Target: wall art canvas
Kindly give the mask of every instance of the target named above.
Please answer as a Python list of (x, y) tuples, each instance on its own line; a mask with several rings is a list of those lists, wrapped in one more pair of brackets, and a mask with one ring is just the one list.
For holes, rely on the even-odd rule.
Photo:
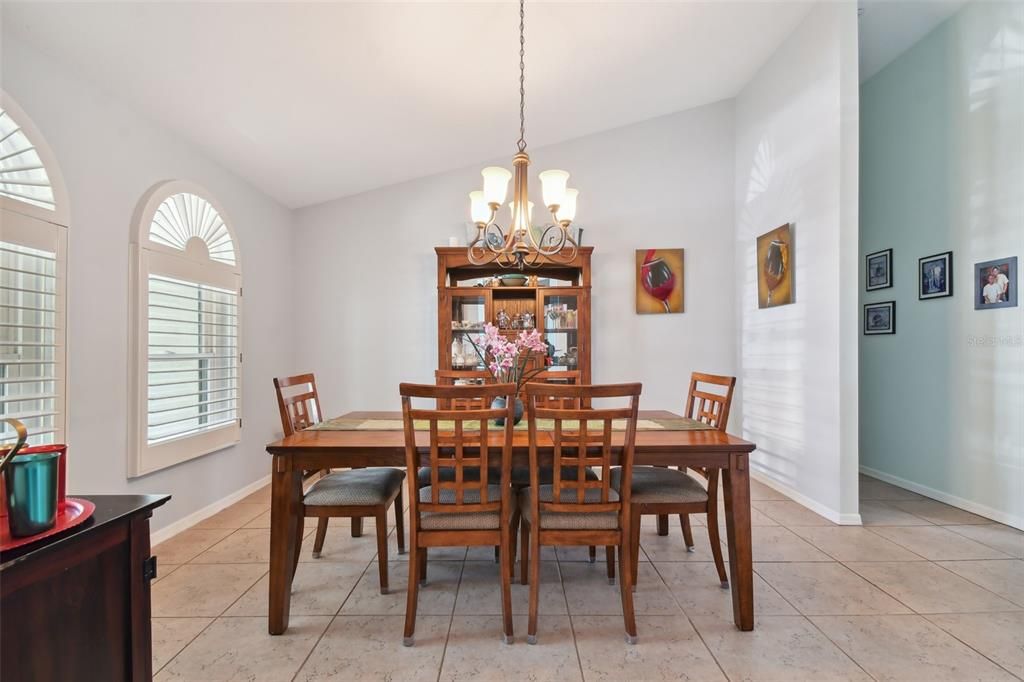
[(794, 303), (793, 257), (794, 253), (791, 225), (787, 223), (757, 238), (758, 308), (767, 308)]
[(950, 251), (919, 259), (919, 299), (923, 300), (953, 296), (953, 255), (951, 251)]
[(975, 264), (974, 268), (975, 290), (975, 309), (990, 309), (1017, 306), (1018, 297), (1017, 292), (1018, 285), (1017, 272), (1017, 257), (1008, 257)]
[(864, 305), (864, 335), (872, 335), (895, 334), (895, 301), (885, 302), (873, 303)]
[(636, 313), (642, 314), (682, 313), (684, 308), (683, 249), (647, 249), (636, 251)]
[(865, 257), (866, 265), (866, 290), (870, 291), (892, 287), (892, 249), (888, 249), (869, 254)]

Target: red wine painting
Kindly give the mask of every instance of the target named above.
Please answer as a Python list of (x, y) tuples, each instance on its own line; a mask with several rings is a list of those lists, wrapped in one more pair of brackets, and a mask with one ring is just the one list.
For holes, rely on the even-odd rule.
[(636, 251), (637, 280), (636, 285), (636, 310), (638, 314), (679, 313), (683, 312), (683, 249), (649, 249)]

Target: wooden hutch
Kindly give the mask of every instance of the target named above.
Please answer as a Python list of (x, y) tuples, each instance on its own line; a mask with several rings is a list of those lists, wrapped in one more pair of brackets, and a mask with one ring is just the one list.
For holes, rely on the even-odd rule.
[[(496, 264), (477, 266), (469, 262), (465, 247), (436, 247), (438, 282), (438, 369), (470, 370), (482, 367), (471, 346), (465, 339), (467, 335), (479, 335), (487, 322), (498, 326), (499, 313), (503, 311), (511, 321), (518, 320), (520, 325), (501, 330), (503, 334), (514, 337), (523, 330), (523, 320), (537, 329), (550, 348), (546, 357), (536, 357), (535, 364), (545, 363), (552, 372), (578, 370), (580, 384), (591, 384), (591, 258), (593, 247), (580, 247), (575, 259), (567, 263), (544, 262), (524, 270), (504, 269)], [(517, 275), (537, 279), (536, 285), (510, 286), (507, 280)], [(456, 340), (463, 342), (462, 363), (453, 349)]]

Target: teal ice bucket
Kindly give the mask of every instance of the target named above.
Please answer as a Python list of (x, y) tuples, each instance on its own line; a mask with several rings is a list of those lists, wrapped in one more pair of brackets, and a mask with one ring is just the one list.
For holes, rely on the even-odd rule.
[(45, 453), (16, 455), (3, 471), (10, 533), (12, 537), (25, 537), (46, 531), (54, 527), (57, 518), (59, 467), (61, 452), (43, 452)]

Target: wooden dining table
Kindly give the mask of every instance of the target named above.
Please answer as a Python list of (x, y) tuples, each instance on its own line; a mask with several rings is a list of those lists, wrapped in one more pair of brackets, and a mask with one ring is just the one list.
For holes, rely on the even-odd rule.
[[(389, 430), (329, 430), (307, 429), (267, 445), (267, 451), (272, 457), (272, 485), (268, 629), (271, 635), (283, 634), (288, 628), (293, 574), (293, 559), (304, 523), (301, 511), (304, 472), (335, 468), (381, 466), (406, 467), (405, 445), (400, 412), (361, 411), (346, 413), (337, 419), (356, 420), (393, 420), (396, 426)], [(749, 454), (756, 448), (755, 444), (717, 430), (636, 430), (634, 464), (639, 465), (661, 465), (721, 469), (722, 477), (734, 622), (740, 630), (748, 631), (754, 628), (754, 610), (749, 469)], [(513, 466), (528, 466), (529, 439), (526, 430), (514, 432), (513, 441)], [(549, 433), (538, 432), (538, 452), (541, 460), (552, 457), (553, 443)], [(639, 420), (682, 419), (679, 415), (666, 411), (640, 410)], [(417, 445), (422, 447), (423, 464), (429, 455), (428, 433), (416, 432)], [(624, 433), (613, 434), (613, 458), (617, 458), (615, 444), (621, 445)], [(499, 430), (494, 436), (498, 447), (501, 434)]]

